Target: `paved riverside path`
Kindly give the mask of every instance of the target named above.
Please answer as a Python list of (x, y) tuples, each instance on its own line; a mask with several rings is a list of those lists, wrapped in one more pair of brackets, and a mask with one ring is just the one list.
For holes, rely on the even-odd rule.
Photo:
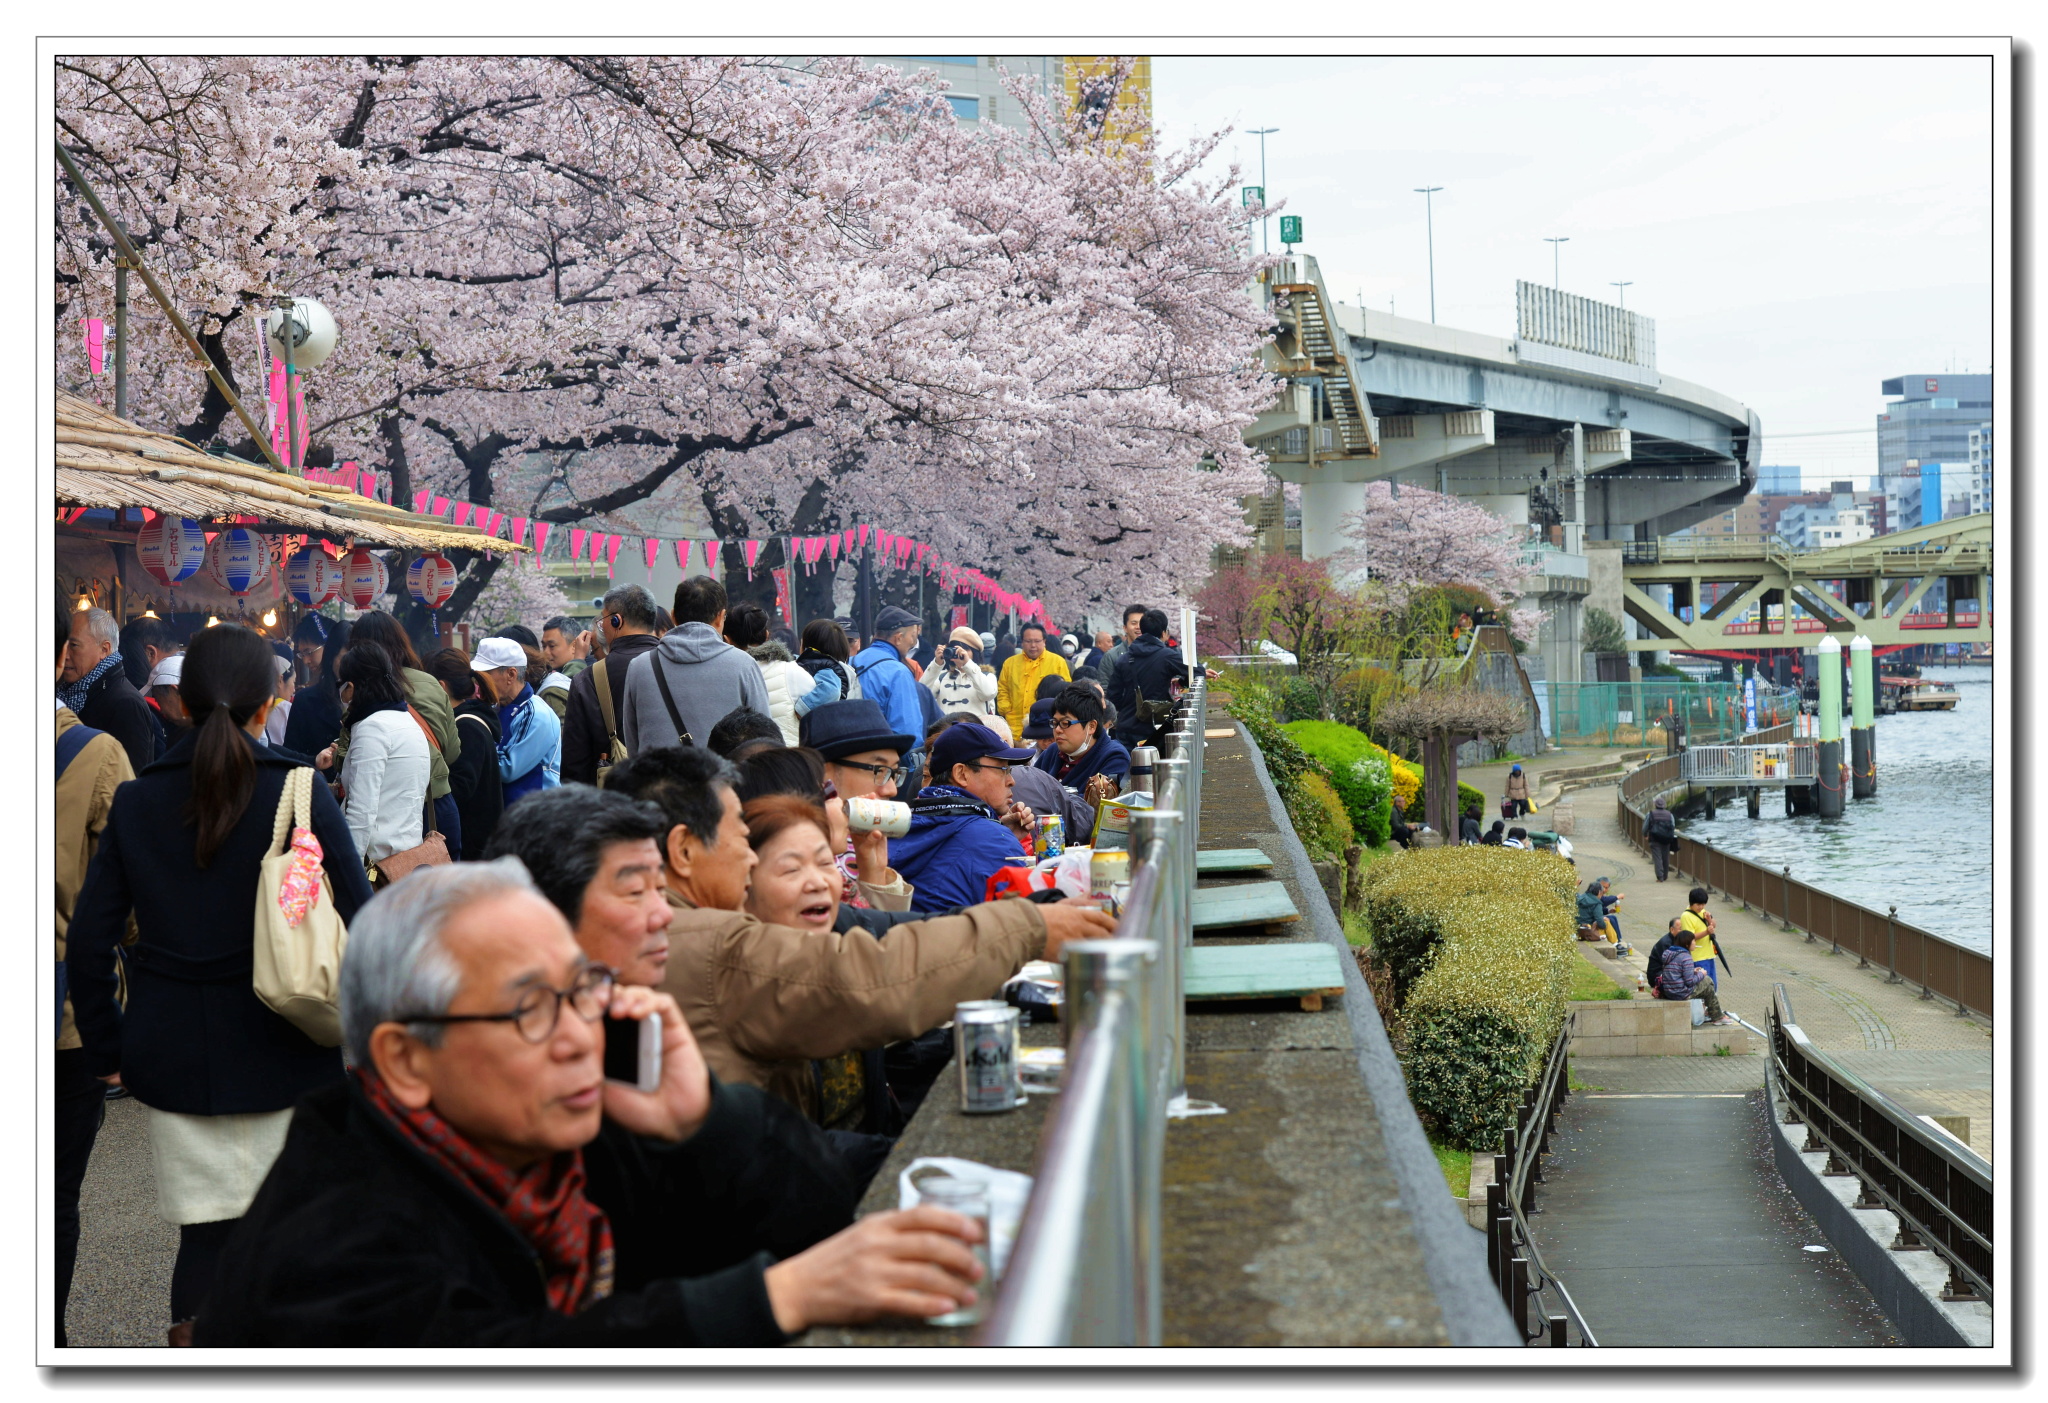
[[(1721, 1318), (1727, 1334), (1706, 1335), (1710, 1312), (1691, 1339), (1713, 1345), (1860, 1343), (1849, 1307), (1869, 1295), (1844, 1267), (1832, 1292), (1807, 1288), (1841, 1263), (1831, 1250), (1801, 1267), (1786, 1252), (1827, 1241), (1783, 1187), (1771, 1164), (1762, 1108), (1765, 1054), (1738, 1057), (1574, 1059), (1577, 1080), (1603, 1089), (1570, 1100), (1536, 1228), (1547, 1255), (1606, 1345), (1635, 1339), (1646, 1300), (1671, 1298), (1692, 1306), (1724, 1290), (1760, 1292), (1753, 1309)], [(1994, 1141), (1991, 1098), (1992, 1030), (1988, 1020), (1918, 996), (1916, 985), (1886, 983), (1883, 969), (1868, 968), (1717, 894), (1711, 903), (1727, 951), (1719, 992), (1725, 1006), (1758, 1028), (1766, 1028), (1774, 984), (1784, 984), (1795, 1018), (1815, 1044), (1915, 1114), (1969, 1115), (1971, 1146), (1989, 1159)], [(1610, 783), (1574, 792), (1574, 855), (1583, 881), (1606, 874), (1625, 895), (1620, 920), (1635, 954), (1610, 961), (1592, 943), (1579, 946), (1581, 957), (1632, 991), (1668, 918), (1683, 909), (1692, 880), (1676, 872), (1659, 885), (1650, 860), (1626, 844), (1615, 818), (1616, 788)], [(1655, 1182), (1669, 1173), (1693, 1173), (1726, 1189), (1689, 1193), (1684, 1212), (1707, 1215), (1701, 1245), (1728, 1250), (1696, 1254), (1661, 1237)], [(1461, 770), (1461, 778), (1499, 801), (1507, 765)], [(1524, 767), (1535, 770), (1592, 762), (1569, 750)], [(1537, 825), (1552, 812), (1539, 789)], [(1724, 1283), (1705, 1293), (1692, 1284), (1712, 1278)]]

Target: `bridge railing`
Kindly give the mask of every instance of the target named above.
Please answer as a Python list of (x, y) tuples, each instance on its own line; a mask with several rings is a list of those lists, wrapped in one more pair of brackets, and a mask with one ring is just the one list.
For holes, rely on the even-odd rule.
[(1923, 1122), (1815, 1048), (1794, 1020), (1783, 984), (1775, 985), (1769, 1034), (1772, 1078), (1808, 1134), (1802, 1151), (1829, 1153), (1825, 1174), (1854, 1174), (1862, 1191), (1852, 1207), (1890, 1209), (1900, 1227), (1894, 1250), (1931, 1249), (1950, 1268), (1943, 1299), (1991, 1302), (1993, 1283), (1993, 1174), (1991, 1165), (1964, 1144)]
[(1067, 1055), (1061, 1090), (1041, 1133), (1033, 1188), (981, 1344), (1035, 1346), (1157, 1346), (1162, 1334), (1161, 1202), (1166, 1121), (1170, 1102), (1184, 1094), (1184, 958), (1191, 940), (1207, 697), (1206, 680), (1197, 679), (1160, 742), (1152, 809), (1131, 812), (1131, 880), (1114, 937), (1066, 946), (1063, 1016)]
[(1780, 743), (1736, 745), (1693, 745), (1681, 752), (1682, 776), (1687, 782), (1737, 785), (1772, 784), (1812, 784), (1818, 775), (1817, 747), (1813, 744)]

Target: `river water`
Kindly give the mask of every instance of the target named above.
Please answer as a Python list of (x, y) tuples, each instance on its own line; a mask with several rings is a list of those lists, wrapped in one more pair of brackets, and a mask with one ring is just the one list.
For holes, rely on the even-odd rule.
[[(1681, 834), (1705, 839), (1724, 851), (1773, 869), (1789, 866), (1795, 879), (1880, 911), (1895, 903), (1901, 919), (1989, 955), (1992, 943), (1992, 667), (1924, 667), (1922, 676), (1955, 684), (1959, 702), (1955, 710), (1876, 717), (1878, 794), (1866, 800), (1847, 799), (1842, 818), (1785, 817), (1781, 797), (1766, 788), (1761, 819), (1749, 820), (1741, 800), (1722, 805), (1715, 820), (1700, 818), (1681, 823)], [(1848, 757), (1848, 720), (1844, 719), (1844, 760)]]

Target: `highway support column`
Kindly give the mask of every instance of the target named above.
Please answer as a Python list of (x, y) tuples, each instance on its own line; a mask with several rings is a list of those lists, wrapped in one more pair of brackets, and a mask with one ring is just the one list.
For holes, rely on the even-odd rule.
[(1852, 781), (1851, 796), (1858, 799), (1874, 797), (1876, 792), (1875, 767), (1874, 698), (1873, 657), (1869, 637), (1858, 635), (1850, 643), (1852, 720), (1850, 755)]
[(1839, 642), (1833, 636), (1822, 639), (1818, 649), (1818, 708), (1819, 736), (1815, 793), (1816, 812), (1823, 817), (1838, 817), (1844, 812), (1841, 727), (1842, 711), (1842, 673)]

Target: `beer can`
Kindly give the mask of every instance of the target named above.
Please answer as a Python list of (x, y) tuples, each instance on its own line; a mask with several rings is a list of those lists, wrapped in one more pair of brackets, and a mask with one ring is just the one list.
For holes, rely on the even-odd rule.
[(991, 1007), (992, 1000), (957, 1005), (954, 1020), (954, 1052), (959, 1071), (962, 1111), (973, 1115), (1013, 1110), (1023, 1099), (1018, 1053), (1019, 1010), (1004, 1003)]
[(1035, 855), (1040, 859), (1060, 857), (1064, 851), (1064, 826), (1062, 818), (1056, 814), (1048, 814), (1039, 819), (1034, 842)]
[(1130, 857), (1129, 851), (1097, 849), (1092, 853), (1090, 863), (1090, 894), (1093, 899), (1109, 899), (1115, 894), (1115, 888), (1128, 884)]
[(911, 828), (911, 811), (906, 803), (867, 796), (845, 799), (844, 806), (849, 829), (854, 832), (880, 831), (890, 837), (905, 837)]

